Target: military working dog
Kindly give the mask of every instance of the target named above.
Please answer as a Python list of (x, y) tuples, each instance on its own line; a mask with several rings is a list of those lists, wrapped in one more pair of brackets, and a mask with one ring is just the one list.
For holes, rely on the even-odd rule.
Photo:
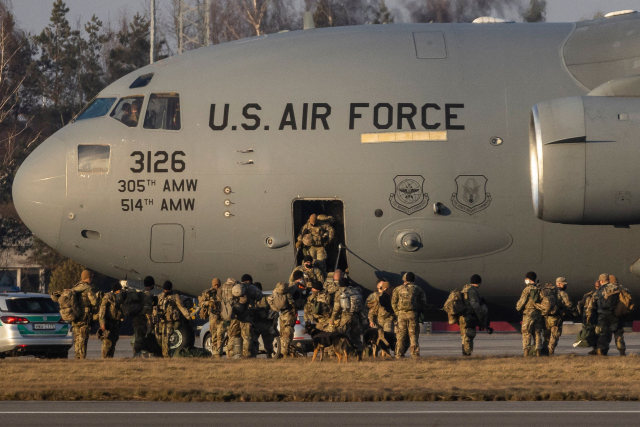
[(312, 361), (313, 363), (320, 351), (320, 361), (322, 362), (325, 348), (332, 347), (338, 359), (338, 363), (341, 363), (343, 359), (348, 364), (348, 353), (353, 353), (354, 345), (344, 333), (336, 331), (332, 332), (327, 332), (317, 329), (315, 325), (311, 324), (306, 326), (305, 333), (309, 334), (312, 338), (314, 351)]

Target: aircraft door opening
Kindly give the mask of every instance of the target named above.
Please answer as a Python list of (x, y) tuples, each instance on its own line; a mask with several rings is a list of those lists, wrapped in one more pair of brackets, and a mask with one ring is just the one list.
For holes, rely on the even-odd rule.
[[(344, 205), (341, 200), (333, 199), (298, 199), (293, 201), (292, 207), (294, 238), (296, 255), (295, 264), (300, 265), (305, 255), (310, 254), (316, 259), (317, 266), (324, 269), (328, 272), (333, 272), (337, 268), (345, 271), (347, 266)], [(314, 232), (309, 232), (310, 227), (308, 224), (310, 217), (315, 214)]]

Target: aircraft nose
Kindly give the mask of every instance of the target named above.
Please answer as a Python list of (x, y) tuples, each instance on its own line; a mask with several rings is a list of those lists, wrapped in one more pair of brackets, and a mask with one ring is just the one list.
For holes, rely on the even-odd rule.
[(12, 190), (14, 205), (21, 219), (34, 234), (54, 249), (57, 247), (62, 221), (64, 205), (66, 197), (66, 171), (64, 143), (57, 138), (49, 138), (31, 153), (20, 167), (14, 179)]

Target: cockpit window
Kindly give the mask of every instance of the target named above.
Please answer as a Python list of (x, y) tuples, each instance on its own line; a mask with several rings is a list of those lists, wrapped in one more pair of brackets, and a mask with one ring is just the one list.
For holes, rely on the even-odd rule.
[(110, 145), (80, 144), (82, 145), (78, 145), (78, 173), (109, 173)]
[(153, 77), (154, 73), (148, 73), (150, 74), (143, 75), (138, 77), (129, 87), (130, 89), (144, 87), (148, 85)]
[(113, 105), (117, 98), (96, 98), (76, 117), (75, 121), (76, 121), (104, 116), (107, 114)]
[(143, 104), (144, 96), (140, 95), (134, 96), (122, 97), (112, 112), (110, 116), (130, 127), (136, 127), (139, 121), (142, 104)]
[(145, 129), (179, 130), (181, 126), (180, 107), (179, 94), (175, 93), (155, 93), (150, 95), (145, 115), (144, 126)]

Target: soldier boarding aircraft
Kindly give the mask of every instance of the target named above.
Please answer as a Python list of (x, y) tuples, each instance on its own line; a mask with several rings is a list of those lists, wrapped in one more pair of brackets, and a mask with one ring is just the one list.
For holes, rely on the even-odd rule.
[(506, 317), (513, 318), (526, 271), (535, 270), (544, 282), (565, 275), (574, 300), (591, 289), (599, 273), (614, 272), (628, 286), (639, 283), (640, 230), (629, 226), (640, 223), (640, 146), (637, 141), (640, 119), (640, 14), (623, 12), (603, 19), (577, 23), (515, 24), (485, 17), (474, 24), (404, 24), (316, 29), (259, 36), (196, 50), (146, 66), (109, 85), (79, 116), (40, 145), (25, 161), (14, 180), (13, 195), (18, 213), (35, 235), (64, 255), (114, 278), (172, 280), (180, 292), (196, 295), (209, 285), (212, 277), (235, 277), (248, 272), (269, 287), (288, 277), (295, 262), (297, 234), (311, 213), (331, 215), (336, 233), (335, 244), (329, 248), (328, 268), (348, 268), (353, 279), (372, 288), (378, 275), (397, 283), (404, 271), (414, 271), (432, 303), (443, 302), (449, 291), (466, 283), (474, 272), (483, 275), (482, 295)]

